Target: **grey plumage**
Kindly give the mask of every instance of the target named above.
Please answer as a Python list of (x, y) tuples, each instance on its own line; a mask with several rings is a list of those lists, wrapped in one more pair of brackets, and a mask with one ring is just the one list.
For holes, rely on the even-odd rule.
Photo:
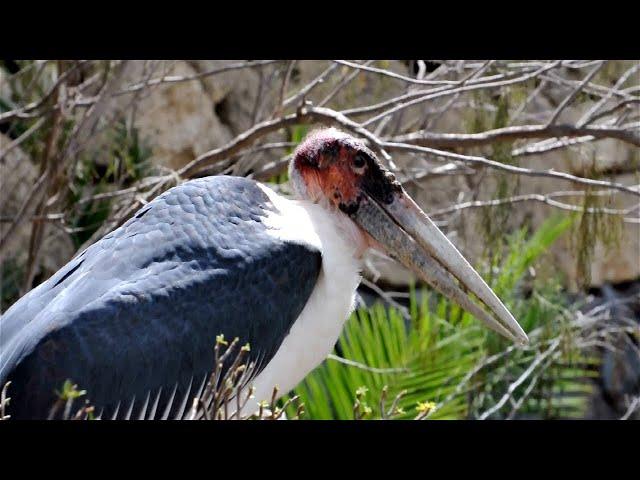
[[(176, 398), (182, 399), (194, 378), (199, 380), (213, 368), (213, 348), (217, 334), (251, 343), (250, 361), (257, 361), (257, 373), (270, 361), (308, 300), (321, 270), (321, 255), (317, 248), (305, 243), (280, 240), (269, 234), (263, 220), (275, 208), (254, 181), (235, 177), (210, 177), (187, 182), (164, 193), (141, 209), (134, 217), (77, 256), (58, 272), (17, 302), (0, 318), (0, 384), (12, 380), (10, 414), (15, 418), (45, 418), (55, 398), (54, 392), (68, 378), (88, 392), (87, 397), (108, 419), (120, 404), (120, 412), (127, 409), (132, 398), (140, 399), (140, 405), (162, 412), (177, 382)], [(163, 394), (150, 407), (145, 399), (162, 388)]]

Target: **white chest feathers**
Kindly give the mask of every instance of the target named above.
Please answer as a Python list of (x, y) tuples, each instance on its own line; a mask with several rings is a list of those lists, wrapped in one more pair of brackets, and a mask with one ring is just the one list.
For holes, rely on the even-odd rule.
[(298, 384), (306, 375), (323, 361), (331, 351), (341, 332), (346, 320), (354, 308), (355, 293), (360, 281), (361, 262), (359, 258), (362, 250), (359, 234), (349, 220), (326, 210), (321, 206), (304, 201), (291, 201), (278, 196), (272, 190), (264, 188), (281, 214), (270, 217), (267, 223), (274, 235), (289, 239), (302, 239), (317, 246), (322, 251), (322, 270), (309, 300), (273, 358), (253, 382), (255, 401), (267, 400), (271, 398), (274, 386), (278, 386), (280, 394), (285, 394)]

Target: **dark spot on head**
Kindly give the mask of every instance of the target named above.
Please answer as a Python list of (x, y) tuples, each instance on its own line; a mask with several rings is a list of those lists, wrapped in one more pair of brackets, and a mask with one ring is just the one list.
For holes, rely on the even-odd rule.
[(355, 201), (357, 202), (343, 203), (342, 201), (339, 205), (340, 210), (349, 216), (353, 215), (358, 211), (359, 207), (359, 201)]
[(339, 142), (338, 140), (334, 140), (325, 143), (321, 148), (320, 153), (325, 156), (334, 158), (338, 156), (340, 148)]

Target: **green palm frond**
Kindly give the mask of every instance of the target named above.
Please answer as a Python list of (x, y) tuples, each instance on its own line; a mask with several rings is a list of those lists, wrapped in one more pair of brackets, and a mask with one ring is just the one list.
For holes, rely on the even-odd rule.
[[(553, 217), (527, 240), (524, 230), (510, 237), (508, 252), (493, 268), (499, 267), (491, 285), (531, 335), (531, 345), (525, 348), (516, 347), (484, 328), (471, 316), (444, 298), (428, 292), (412, 292), (410, 307), (411, 319), (407, 322), (396, 309), (377, 304), (367, 309), (358, 309), (347, 322), (334, 354), (310, 374), (294, 391), (305, 405), (307, 419), (353, 419), (356, 402), (367, 414), (363, 418), (386, 418), (392, 413), (394, 418), (415, 418), (416, 412), (429, 401), (436, 405), (426, 417), (434, 419), (485, 418), (515, 418), (525, 416), (540, 418), (573, 417), (584, 412), (595, 360), (576, 347), (577, 329), (562, 303), (558, 281), (534, 284), (526, 297), (518, 293), (525, 274), (536, 261), (571, 225), (571, 218)], [(398, 396), (395, 412), (383, 412), (381, 397), (392, 399)]]

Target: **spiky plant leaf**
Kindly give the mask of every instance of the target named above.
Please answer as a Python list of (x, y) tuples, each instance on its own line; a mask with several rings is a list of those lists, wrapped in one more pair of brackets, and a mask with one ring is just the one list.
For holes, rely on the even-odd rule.
[(571, 221), (568, 217), (552, 217), (528, 241), (524, 230), (510, 237), (508, 252), (499, 265), (492, 286), (531, 334), (532, 345), (524, 349), (517, 348), (482, 327), (474, 318), (446, 299), (426, 292), (412, 292), (410, 308), (411, 318), (407, 323), (397, 310), (377, 304), (370, 308), (357, 310), (348, 321), (333, 356), (312, 372), (295, 390), (306, 406), (307, 419), (354, 419), (354, 403), (365, 402), (371, 413), (367, 418), (387, 418), (380, 401), (381, 395), (390, 398), (403, 393), (396, 405), (400, 412), (394, 418), (415, 418), (417, 409), (429, 402), (436, 404), (426, 416), (433, 419), (472, 418), (512, 418), (520, 415), (540, 418), (577, 416), (584, 411), (593, 361), (573, 345), (572, 339), (576, 337), (575, 327), (566, 317), (557, 285), (550, 281), (532, 287), (533, 291), (525, 298), (516, 296), (517, 288), (529, 268), (570, 227)]

